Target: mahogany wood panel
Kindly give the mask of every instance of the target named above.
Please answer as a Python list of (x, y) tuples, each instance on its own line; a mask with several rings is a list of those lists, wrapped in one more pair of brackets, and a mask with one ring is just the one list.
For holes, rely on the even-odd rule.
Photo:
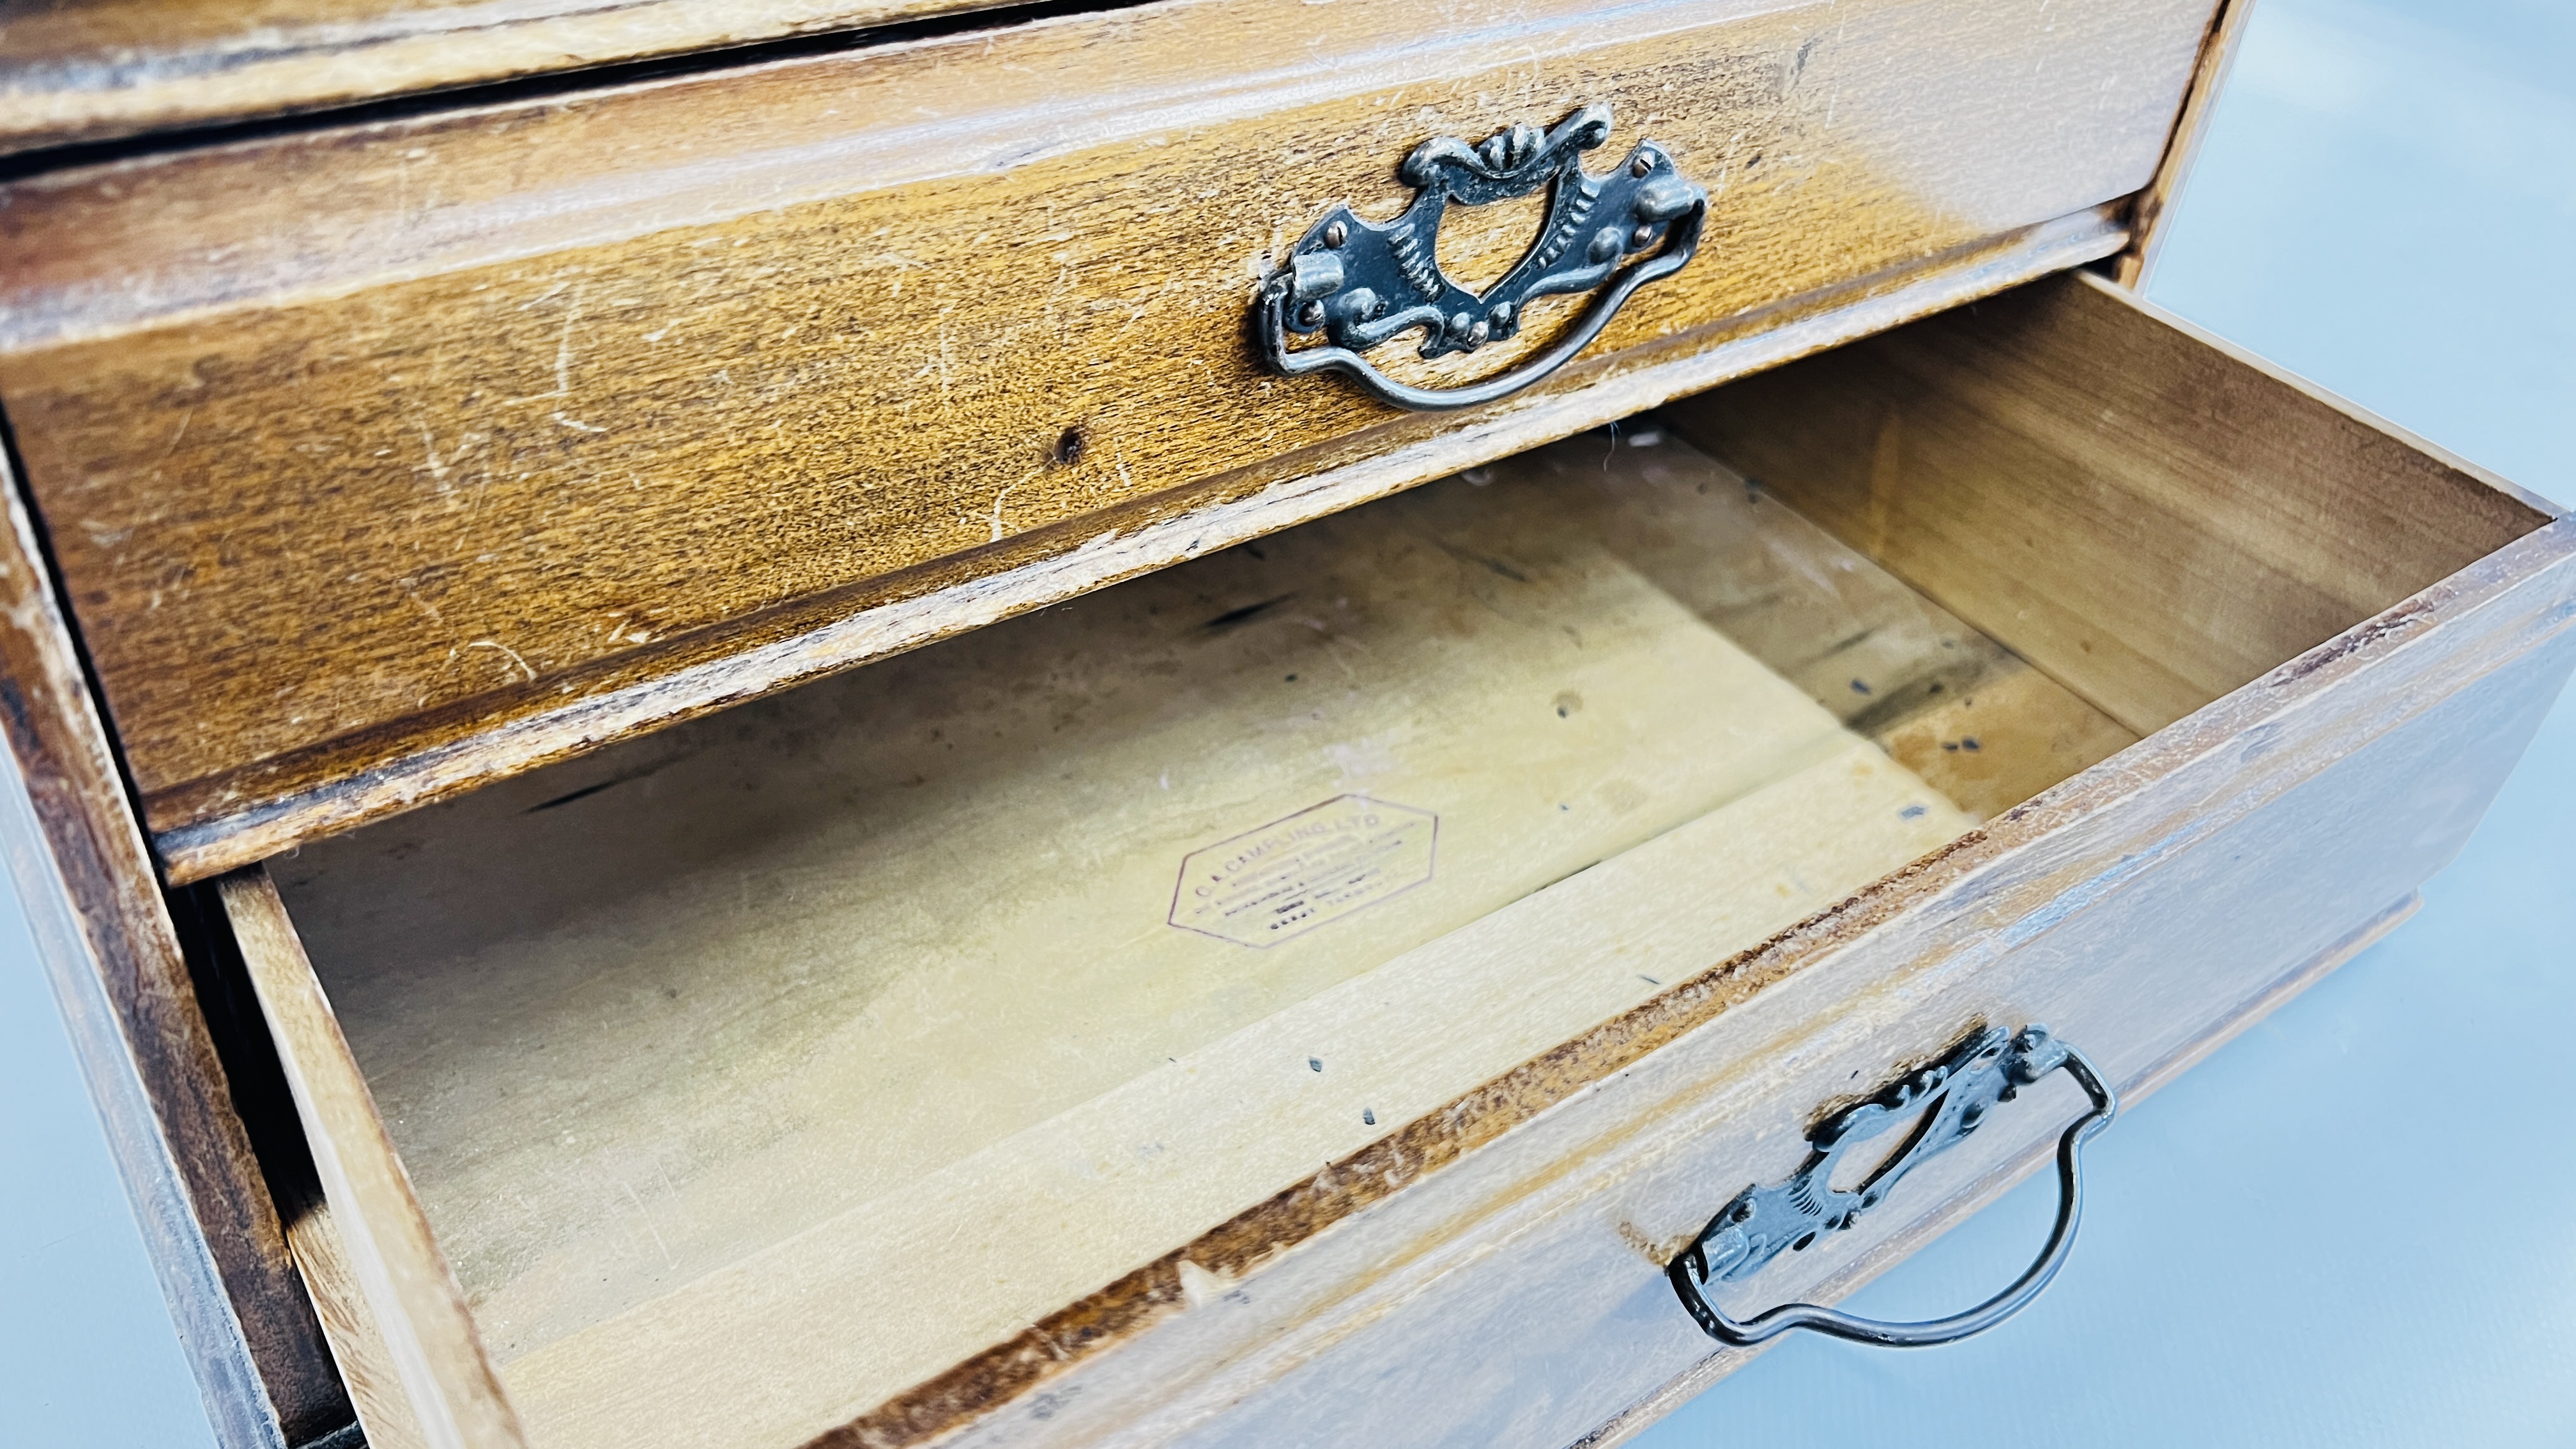
[(0, 154), (195, 124), (253, 118), (462, 85), (981, 7), (973, 0), (438, 0), (15, 0), (0, 19)]
[[(1343, 504), (1499, 453), (1575, 398), (1606, 418), (1657, 400), (1645, 368), (1937, 277), (1970, 278), (2041, 225), (2143, 186), (2162, 155), (2209, 5), (1896, 0), (1860, 4), (1471, 7), (1425, 43), (1417, 7), (1392, 1), (1176, 0), (1172, 3), (449, 117), (289, 138), (27, 182), (7, 193), (0, 378), (156, 837), (182, 879), (780, 681), (688, 672), (892, 604), (919, 603), (914, 623), (810, 650), (808, 674), (1058, 597), (1027, 569), (1100, 556), (1156, 524), (1289, 488)], [(1554, 119), (1584, 100), (1613, 106), (1619, 146), (1651, 133), (1718, 196), (1702, 260), (1634, 299), (1596, 355), (1547, 388), (1466, 419), (1395, 415), (1333, 381), (1280, 382), (1253, 366), (1241, 322), (1263, 258), (1336, 198), (1393, 206), (1392, 163), (1424, 136)], [(1454, 267), (1499, 268), (1528, 218), (1463, 213)], [(501, 734), (606, 702), (621, 720), (514, 743)]]

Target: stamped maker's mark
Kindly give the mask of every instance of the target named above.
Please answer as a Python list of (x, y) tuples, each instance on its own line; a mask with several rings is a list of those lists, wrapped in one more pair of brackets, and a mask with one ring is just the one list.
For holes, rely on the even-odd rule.
[(1432, 878), (1439, 818), (1429, 811), (1346, 794), (1189, 854), (1182, 862), (1169, 919), (1170, 925), (1249, 947), (1264, 948), (1364, 909)]

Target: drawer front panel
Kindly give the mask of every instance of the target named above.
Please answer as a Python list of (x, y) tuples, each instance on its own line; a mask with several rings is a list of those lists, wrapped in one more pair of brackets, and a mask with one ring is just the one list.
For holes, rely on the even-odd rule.
[[(2563, 633), (2555, 647), (2503, 671), (2056, 921), (2026, 924), (2019, 948), (1990, 956), (1974, 947), (1854, 992), (1829, 1025), (1807, 1020), (1763, 1042), (1799, 1005), (1754, 1012), (1691, 1049), (1654, 1062), (1606, 1090), (1663, 1107), (1662, 1121), (1724, 1121), (1665, 1152), (1585, 1158), (1573, 1121), (1552, 1133), (1565, 1159), (1545, 1176), (1589, 1189), (1561, 1212), (1503, 1212), (1474, 1229), (1484, 1256), (1470, 1266), (1429, 1243), (1418, 1260), (1429, 1282), (1364, 1341), (1303, 1345), (1316, 1355), (1179, 1444), (1322, 1447), (1358, 1443), (1545, 1449), (1573, 1444), (1674, 1381), (1692, 1390), (1751, 1359), (1745, 1350), (1720, 1350), (1687, 1319), (1659, 1270), (1666, 1250), (1695, 1233), (1739, 1187), (1781, 1179), (1802, 1159), (1811, 1113), (1900, 1064), (1923, 1061), (1971, 1022), (2043, 1021), (2093, 1056), (2131, 1107), (2150, 1088), (2330, 970), (2410, 913), (2414, 886), (2457, 852), (2576, 662)], [(2057, 1133), (2084, 1111), (2084, 1095), (2063, 1077), (2047, 1079), (1989, 1116), (1974, 1137), (1906, 1177), (1873, 1216), (1714, 1295), (1738, 1319), (1783, 1302), (1835, 1300), (2046, 1160)], [(1997, 1290), (2016, 1265), (1996, 1267)]]
[[(1335, 507), (1537, 439), (1497, 430), (1517, 412), (1560, 432), (1589, 424), (1563, 400), (1597, 394), (1603, 418), (1643, 405), (1629, 374), (1940, 272), (1972, 277), (2039, 226), (2135, 190), (2157, 165), (2210, 6), (1923, 3), (1489, 7), (1424, 38), (1418, 6), (1196, 0), (474, 114), (289, 138), (22, 184), (9, 195), (11, 304), (0, 383), (149, 816), (176, 873), (189, 878), (622, 732), (1019, 609), (1158, 560), (1144, 557), (1017, 589), (983, 581), (1109, 548), (1157, 522), (1208, 514), (1205, 547), (1293, 520), (1242, 510), (1285, 487)], [(1274, 252), (1337, 201), (1383, 217), (1403, 203), (1393, 164), (1422, 139), (1549, 122), (1592, 102), (1614, 112), (1608, 156), (1650, 136), (1714, 197), (1698, 260), (1635, 296), (1591, 353), (1538, 390), (1463, 420), (1396, 413), (1337, 380), (1268, 377), (1244, 335), (1253, 284)], [(1463, 279), (1488, 281), (1529, 241), (1532, 208), (1453, 210), (1441, 261)], [(1509, 365), (1491, 350), (1410, 370), (1443, 385)], [(616, 721), (486, 742), (611, 698)], [(909, 605), (904, 626), (820, 635), (831, 624)], [(1582, 300), (1559, 298), (1522, 344), (1538, 348)], [(729, 676), (722, 663), (768, 646), (796, 657)], [(1362, 484), (1316, 488), (1375, 459)]]

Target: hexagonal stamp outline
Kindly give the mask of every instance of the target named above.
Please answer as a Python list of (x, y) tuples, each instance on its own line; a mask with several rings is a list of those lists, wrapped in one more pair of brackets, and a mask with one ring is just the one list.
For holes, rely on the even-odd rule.
[[(1436, 877), (1439, 823), (1437, 812), (1356, 793), (1345, 793), (1189, 852), (1180, 863), (1166, 924), (1191, 933), (1253, 949), (1267, 949), (1405, 894)], [(1410, 825), (1423, 829), (1420, 864), (1403, 868), (1412, 878), (1335, 879), (1370, 865), (1373, 842), (1365, 832), (1402, 836)], [(1279, 910), (1311, 907), (1287, 929), (1271, 926), (1263, 940), (1208, 927), (1212, 910), (1217, 924), (1243, 911), (1262, 910), (1253, 920), (1271, 919)], [(1397, 839), (1380, 854), (1410, 853), (1410, 839)], [(1342, 897), (1312, 904), (1316, 893), (1336, 891)], [(1231, 909), (1224, 903), (1234, 895), (1246, 895)]]

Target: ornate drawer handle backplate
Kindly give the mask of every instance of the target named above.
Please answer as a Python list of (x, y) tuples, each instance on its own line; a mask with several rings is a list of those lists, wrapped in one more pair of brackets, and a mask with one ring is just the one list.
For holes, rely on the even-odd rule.
[[(1477, 147), (1446, 136), (1425, 142), (1408, 155), (1398, 174), (1417, 194), (1402, 215), (1383, 223), (1369, 222), (1340, 204), (1308, 230), (1264, 283), (1255, 309), (1269, 364), (1286, 375), (1340, 369), (1387, 402), (1414, 409), (1453, 409), (1502, 398), (1541, 379), (1590, 343), (1634, 290), (1683, 267), (1695, 253), (1707, 211), (1707, 192), (1683, 178), (1662, 146), (1642, 141), (1618, 170), (1603, 178), (1585, 173), (1582, 155), (1606, 140), (1612, 123), (1608, 106), (1585, 106), (1543, 134), (1527, 124), (1505, 128)], [(1424, 329), (1423, 358), (1467, 352), (1516, 336), (1531, 299), (1603, 289), (1556, 344), (1505, 373), (1454, 389), (1421, 389), (1390, 378), (1359, 355), (1407, 331)], [(1546, 220), (1536, 240), (1511, 270), (1479, 296), (1441, 274), (1436, 254), (1437, 232), (1448, 203), (1487, 204), (1532, 194), (1552, 187)], [(1290, 339), (1319, 333), (1324, 344), (1293, 348)]]
[[(2035, 1023), (2008, 1039), (2001, 1028), (1983, 1029), (1934, 1065), (1906, 1074), (1867, 1100), (1834, 1113), (1810, 1132), (1811, 1155), (1796, 1173), (1776, 1187), (1747, 1187), (1726, 1205), (1666, 1271), (1685, 1308), (1710, 1336), (1730, 1345), (1750, 1346), (1799, 1327), (1862, 1342), (1905, 1347), (1948, 1343), (1994, 1326), (2031, 1303), (2054, 1276), (2071, 1250), (2080, 1215), (2079, 1147), (2113, 1120), (2118, 1100), (2089, 1060)], [(1790, 1303), (1738, 1323), (1709, 1302), (1702, 1289), (1713, 1281), (1746, 1279), (1784, 1251), (1805, 1248), (1822, 1233), (1848, 1228), (1859, 1215), (1876, 1206), (1909, 1170), (1970, 1134), (1994, 1106), (2061, 1067), (2074, 1076), (2092, 1099), (2093, 1109), (2063, 1132), (2057, 1154), (2061, 1194), (2055, 1228), (2034, 1263), (2007, 1289), (1974, 1308), (1942, 1319), (1900, 1324), (1859, 1318), (1814, 1304)], [(1848, 1149), (1885, 1131), (1917, 1108), (1923, 1114), (1913, 1136), (1855, 1187), (1841, 1190), (1830, 1185), (1836, 1164)]]

